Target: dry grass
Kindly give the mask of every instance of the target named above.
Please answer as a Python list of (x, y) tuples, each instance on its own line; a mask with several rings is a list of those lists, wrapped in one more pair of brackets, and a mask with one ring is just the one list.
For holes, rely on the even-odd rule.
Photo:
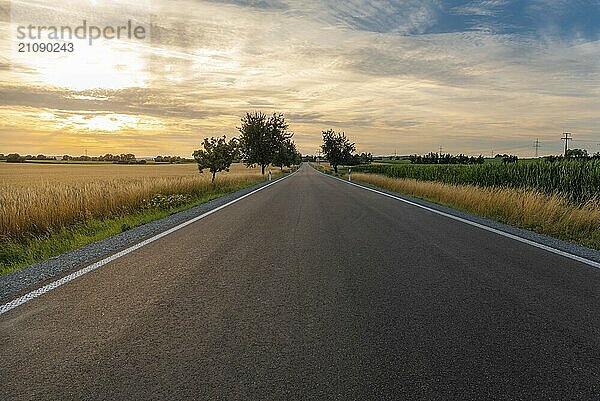
[(357, 173), (353, 175), (353, 180), (364, 182), (391, 191), (427, 199), (458, 208), (499, 221), (588, 246), (600, 249), (600, 202), (592, 201), (578, 207), (557, 195), (549, 195), (527, 190), (508, 188), (487, 188), (468, 185), (454, 185), (435, 182), (418, 181), (413, 179), (404, 179), (390, 178), (379, 175)]
[(119, 216), (154, 205), (158, 199), (160, 203), (166, 199), (157, 195), (180, 195), (167, 200), (181, 203), (198, 197), (210, 191), (224, 191), (260, 180), (260, 169), (249, 169), (241, 165), (233, 165), (230, 173), (218, 173), (215, 185), (211, 185), (209, 173), (199, 174), (195, 164), (177, 165), (110, 165), (16, 164), (1, 163), (0, 168), (0, 240), (16, 240), (49, 232), (53, 230), (90, 219), (98, 219)]

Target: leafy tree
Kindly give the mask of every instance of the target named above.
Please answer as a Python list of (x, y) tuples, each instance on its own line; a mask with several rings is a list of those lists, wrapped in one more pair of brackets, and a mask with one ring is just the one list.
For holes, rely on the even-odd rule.
[(24, 161), (25, 159), (24, 157), (19, 155), (19, 154), (14, 153), (12, 154), (8, 154), (6, 157), (6, 161), (12, 163), (19, 163)]
[(202, 173), (204, 169), (208, 169), (212, 174), (212, 182), (214, 182), (217, 173), (223, 171), (229, 171), (230, 166), (238, 153), (238, 144), (235, 138), (228, 142), (227, 141), (225, 136), (218, 138), (205, 138), (202, 145), (203, 149), (194, 151), (193, 156), (197, 163), (200, 173)]
[(351, 157), (351, 161), (345, 164), (352, 165), (369, 164), (373, 161), (373, 157), (371, 153), (364, 153), (364, 152), (359, 155), (360, 154), (356, 154)]
[(279, 148), (275, 154), (272, 164), (275, 166), (280, 167), (283, 171), (283, 167), (290, 167), (301, 162), (301, 156), (297, 150), (294, 142), (288, 139), (280, 144)]
[(512, 156), (504, 157), (502, 161), (505, 166), (506, 164), (515, 163), (518, 161), (518, 157), (515, 155), (510, 155)]
[(303, 158), (302, 154), (298, 151), (296, 151), (294, 158), (293, 166), (294, 165), (298, 165), (302, 163), (303, 159)]
[(323, 136), (323, 144), (321, 148), (324, 154), (336, 173), (338, 172), (338, 166), (341, 164), (347, 164), (352, 162), (352, 154), (355, 150), (355, 144), (350, 142), (348, 138), (346, 138), (345, 133), (336, 133), (334, 130), (330, 129), (322, 132)]
[(568, 158), (583, 159), (587, 159), (588, 155), (587, 150), (583, 149), (568, 149), (566, 153), (566, 157)]
[(288, 124), (286, 123), (283, 115), (274, 113), (271, 117), (267, 117), (263, 112), (248, 113), (241, 120), (243, 125), (239, 128), (240, 134), (240, 146), (244, 163), (248, 166), (259, 165), (264, 176), (266, 166), (274, 162), (275, 157), (284, 142), (292, 138), (293, 134), (288, 132)]

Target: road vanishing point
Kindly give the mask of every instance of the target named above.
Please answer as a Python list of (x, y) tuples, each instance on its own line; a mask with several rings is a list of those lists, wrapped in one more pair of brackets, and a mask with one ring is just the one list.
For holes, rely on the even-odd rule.
[(214, 400), (371, 399), (400, 400), (499, 399), (522, 400), (590, 400), (600, 398), (600, 271), (586, 264), (328, 177), (305, 165), (296, 173), (0, 315), (0, 398), (4, 400), (126, 400)]

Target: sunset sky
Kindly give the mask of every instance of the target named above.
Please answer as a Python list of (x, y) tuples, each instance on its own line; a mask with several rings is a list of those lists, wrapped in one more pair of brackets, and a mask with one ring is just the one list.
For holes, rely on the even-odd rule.
[[(534, 155), (533, 141), (539, 137), (542, 155), (562, 152), (561, 132), (571, 131), (575, 140), (570, 146), (600, 152), (600, 0), (461, 0), (343, 1), (241, 0), (219, 1), (173, 0), (0, 1), (0, 153), (91, 154), (132, 152), (139, 156), (174, 154), (188, 157), (205, 136), (236, 135), (240, 118), (246, 111), (283, 112), (287, 118), (300, 152), (313, 155), (321, 142), (320, 131), (330, 128), (344, 131), (357, 145), (357, 150), (381, 154), (427, 153), (443, 146), (444, 152), (476, 154), (513, 153), (524, 156)], [(84, 40), (75, 40), (75, 52), (58, 54), (17, 54), (15, 28), (27, 18), (44, 26), (59, 23), (75, 26), (85, 19), (106, 24), (131, 19), (150, 28), (148, 40), (99, 40), (91, 46)]]

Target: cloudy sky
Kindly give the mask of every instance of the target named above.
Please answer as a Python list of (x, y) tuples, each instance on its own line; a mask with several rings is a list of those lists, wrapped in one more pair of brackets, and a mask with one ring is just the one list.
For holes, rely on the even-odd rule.
[[(445, 152), (474, 154), (511, 153), (527, 156), (534, 154), (533, 141), (539, 137), (542, 155), (561, 152), (561, 132), (573, 132), (572, 146), (600, 152), (600, 0), (345, 0), (298, 1), (286, 0), (102, 0), (12, 1), (0, 0), (0, 153), (91, 154), (131, 152), (143, 157), (161, 154), (189, 155), (205, 136), (236, 135), (240, 117), (248, 110), (285, 113), (302, 153), (315, 153), (323, 129), (342, 130), (356, 142), (358, 150), (382, 154), (404, 154), (437, 151), (441, 145)], [(147, 27), (151, 35), (145, 40), (99, 40), (91, 46), (84, 40), (74, 40), (75, 52), (55, 54), (17, 53), (16, 27), (23, 24), (79, 26), (83, 18), (103, 26), (130, 20)]]

